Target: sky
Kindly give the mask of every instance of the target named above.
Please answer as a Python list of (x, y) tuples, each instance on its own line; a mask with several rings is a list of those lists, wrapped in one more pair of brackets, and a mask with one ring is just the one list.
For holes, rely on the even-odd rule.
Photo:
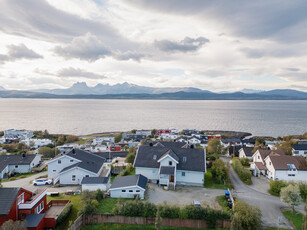
[(138, 85), (154, 87), (195, 87), (216, 92), (227, 91), (236, 91), (244, 89), (266, 90), (275, 89), (292, 89), (307, 91), (307, 0), (260, 0), (256, 1), (234, 0), (189, 0), (118, 0), (114, 1), (92, 0), (0, 0), (0, 86), (9, 89), (24, 90), (66, 88), (77, 82), (86, 82), (90, 87), (99, 83), (111, 85), (126, 82)]

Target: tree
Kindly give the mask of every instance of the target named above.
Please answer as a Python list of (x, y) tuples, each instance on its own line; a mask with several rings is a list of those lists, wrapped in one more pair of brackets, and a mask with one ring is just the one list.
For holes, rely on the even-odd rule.
[(62, 136), (59, 136), (56, 143), (57, 146), (62, 145), (65, 143), (65, 138), (62, 134)]
[(78, 137), (74, 135), (68, 135), (66, 138), (66, 142), (71, 143), (79, 141), (79, 137)]
[(0, 229), (3, 230), (26, 230), (27, 228), (27, 226), (26, 221), (17, 221), (9, 220), (5, 222), (4, 222)]
[(265, 140), (262, 138), (258, 137), (256, 140), (254, 150), (253, 148), (253, 152), (255, 152), (259, 149), (263, 149), (266, 148), (265, 145)]
[(232, 217), (231, 229), (234, 230), (258, 230), (262, 229), (261, 211), (258, 207), (254, 207), (249, 205), (245, 202), (241, 200), (237, 200), (235, 203), (234, 209), (234, 213)]
[(281, 143), (278, 143), (275, 145), (278, 150), (282, 150), (288, 155), (292, 155), (292, 148), (295, 143), (297, 143), (297, 142), (290, 140), (286, 141), (285, 141)]
[(162, 219), (160, 215), (160, 208), (158, 208), (156, 214), (155, 224), (156, 230), (161, 230), (162, 228)]
[(120, 133), (116, 135), (115, 138), (115, 143), (117, 143), (121, 141), (122, 137), (122, 133)]
[(129, 163), (133, 164), (134, 162), (135, 157), (136, 153), (136, 150), (132, 145), (129, 149), (129, 153), (126, 158), (126, 162)]
[(154, 128), (151, 132), (151, 136), (154, 138), (157, 132), (156, 128), (155, 130)]
[(221, 154), (222, 150), (222, 146), (220, 140), (215, 138), (211, 139), (208, 142), (207, 150), (208, 154)]
[(282, 188), (280, 193), (281, 199), (283, 202), (292, 207), (293, 214), (295, 211), (295, 206), (298, 206), (302, 201), (302, 197), (301, 199), (299, 187), (298, 185), (289, 184), (287, 187)]
[(40, 154), (44, 156), (44, 158), (52, 158), (56, 155), (59, 154), (60, 151), (57, 149), (55, 150), (54, 148), (50, 148), (50, 147), (45, 146), (38, 149), (38, 154)]
[(132, 129), (134, 130), (131, 130), (131, 133), (135, 134), (137, 130), (136, 129)]
[(213, 177), (216, 183), (223, 184), (227, 177), (227, 171), (225, 163), (220, 159), (217, 159), (217, 160), (213, 162), (211, 170), (212, 174)]

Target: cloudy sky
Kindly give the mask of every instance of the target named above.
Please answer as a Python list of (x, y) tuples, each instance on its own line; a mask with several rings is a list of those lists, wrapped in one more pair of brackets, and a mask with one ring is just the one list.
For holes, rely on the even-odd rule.
[(262, 0), (254, 1), (236, 0), (230, 1), (212, 0), (118, 0), (114, 1), (92, 0), (0, 0), (0, 86), (10, 89), (66, 88), (77, 82), (86, 82), (90, 87), (100, 83), (113, 84), (127, 82), (144, 86), (165, 87), (177, 87), (190, 86), (215, 91), (233, 91), (245, 88), (262, 90), (282, 88), (288, 88), (307, 91), (307, 5), (306, 0), (291, 1), (287, 0)]

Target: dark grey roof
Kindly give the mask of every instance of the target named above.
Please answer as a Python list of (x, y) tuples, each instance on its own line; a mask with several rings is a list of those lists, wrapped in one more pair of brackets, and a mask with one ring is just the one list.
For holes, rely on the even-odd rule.
[(29, 214), (29, 216), (28, 214), (26, 218), (25, 218), (27, 225), (28, 228), (32, 228), (37, 227), (42, 220), (44, 218), (45, 214)]
[(64, 168), (59, 172), (61, 173), (67, 171), (70, 169), (71, 169), (78, 166), (80, 163), (76, 163), (74, 164)]
[(293, 147), (293, 149), (298, 150), (307, 150), (307, 144), (294, 144)]
[(161, 166), (160, 174), (174, 175), (175, 173), (175, 167), (173, 166)]
[(223, 143), (228, 142), (243, 142), (238, 138), (224, 138), (221, 140)]
[(109, 177), (84, 177), (82, 180), (81, 184), (107, 184), (109, 180)]
[(23, 155), (1, 155), (0, 158), (0, 172), (2, 172), (4, 168), (5, 169), (7, 165), (21, 165), (30, 164), (34, 159), (36, 155), (34, 154), (28, 154), (30, 155), (25, 155), (23, 158)]
[(252, 157), (254, 153), (253, 152), (254, 147), (242, 147), (242, 148), (244, 152), (247, 157)]
[(144, 176), (140, 174), (136, 174), (138, 175), (133, 175), (118, 177), (116, 177), (113, 183), (110, 188), (111, 189), (121, 188), (126, 187), (134, 186), (138, 186), (144, 189), (146, 189), (147, 181), (148, 179)]
[(113, 151), (109, 152), (97, 152), (93, 154), (96, 154), (101, 157), (103, 157), (109, 160), (111, 160), (117, 157), (125, 157), (129, 154), (128, 153), (127, 151)]
[(229, 154), (234, 154), (236, 158), (237, 156), (238, 158), (239, 151), (242, 147), (243, 146), (239, 146), (233, 145), (234, 146), (230, 146), (229, 149)]
[[(205, 157), (204, 150), (193, 148), (171, 148), (175, 154), (179, 157), (179, 163), (177, 166), (177, 170), (200, 171), (205, 172)], [(157, 162), (165, 152), (171, 149), (166, 147), (162, 147), (146, 146), (145, 145), (139, 147), (134, 164), (134, 167), (138, 167), (159, 168), (161, 163)], [(186, 157), (186, 161), (183, 163), (183, 157)], [(156, 154), (156, 158), (152, 157)]]
[[(172, 142), (163, 141), (159, 142), (155, 142), (151, 143), (153, 144), (153, 146), (158, 147), (176, 148), (185, 148), (187, 145), (187, 143), (183, 142)], [(147, 143), (143, 146), (148, 146), (151, 144), (149, 143)]]
[(162, 155), (159, 160), (168, 155), (170, 156), (178, 162), (179, 162), (179, 158), (178, 157), (174, 152), (172, 149), (170, 149), (166, 151), (165, 154)]
[[(75, 167), (77, 166), (86, 170), (96, 173), (98, 173), (106, 159), (95, 154), (91, 153), (78, 149), (74, 149), (70, 151), (65, 155), (72, 157), (81, 161), (79, 164), (74, 166)], [(62, 172), (64, 170), (63, 168)]]
[(20, 190), (20, 188), (0, 188), (0, 215), (7, 215), (9, 212), (16, 199), (18, 194)]

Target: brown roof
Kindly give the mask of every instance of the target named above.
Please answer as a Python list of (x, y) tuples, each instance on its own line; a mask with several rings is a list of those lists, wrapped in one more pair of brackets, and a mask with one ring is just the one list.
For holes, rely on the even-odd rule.
[(256, 166), (259, 170), (267, 170), (267, 167), (260, 162), (254, 162)]
[(285, 152), (281, 150), (258, 150), (263, 160), (269, 155), (271, 154), (281, 156), (281, 155), (285, 155)]
[(277, 170), (288, 170), (288, 168), (287, 164), (294, 164), (297, 170), (307, 170), (307, 163), (304, 157), (302, 156), (295, 156), (281, 155), (283, 156), (270, 155), (269, 157), (276, 171)]

